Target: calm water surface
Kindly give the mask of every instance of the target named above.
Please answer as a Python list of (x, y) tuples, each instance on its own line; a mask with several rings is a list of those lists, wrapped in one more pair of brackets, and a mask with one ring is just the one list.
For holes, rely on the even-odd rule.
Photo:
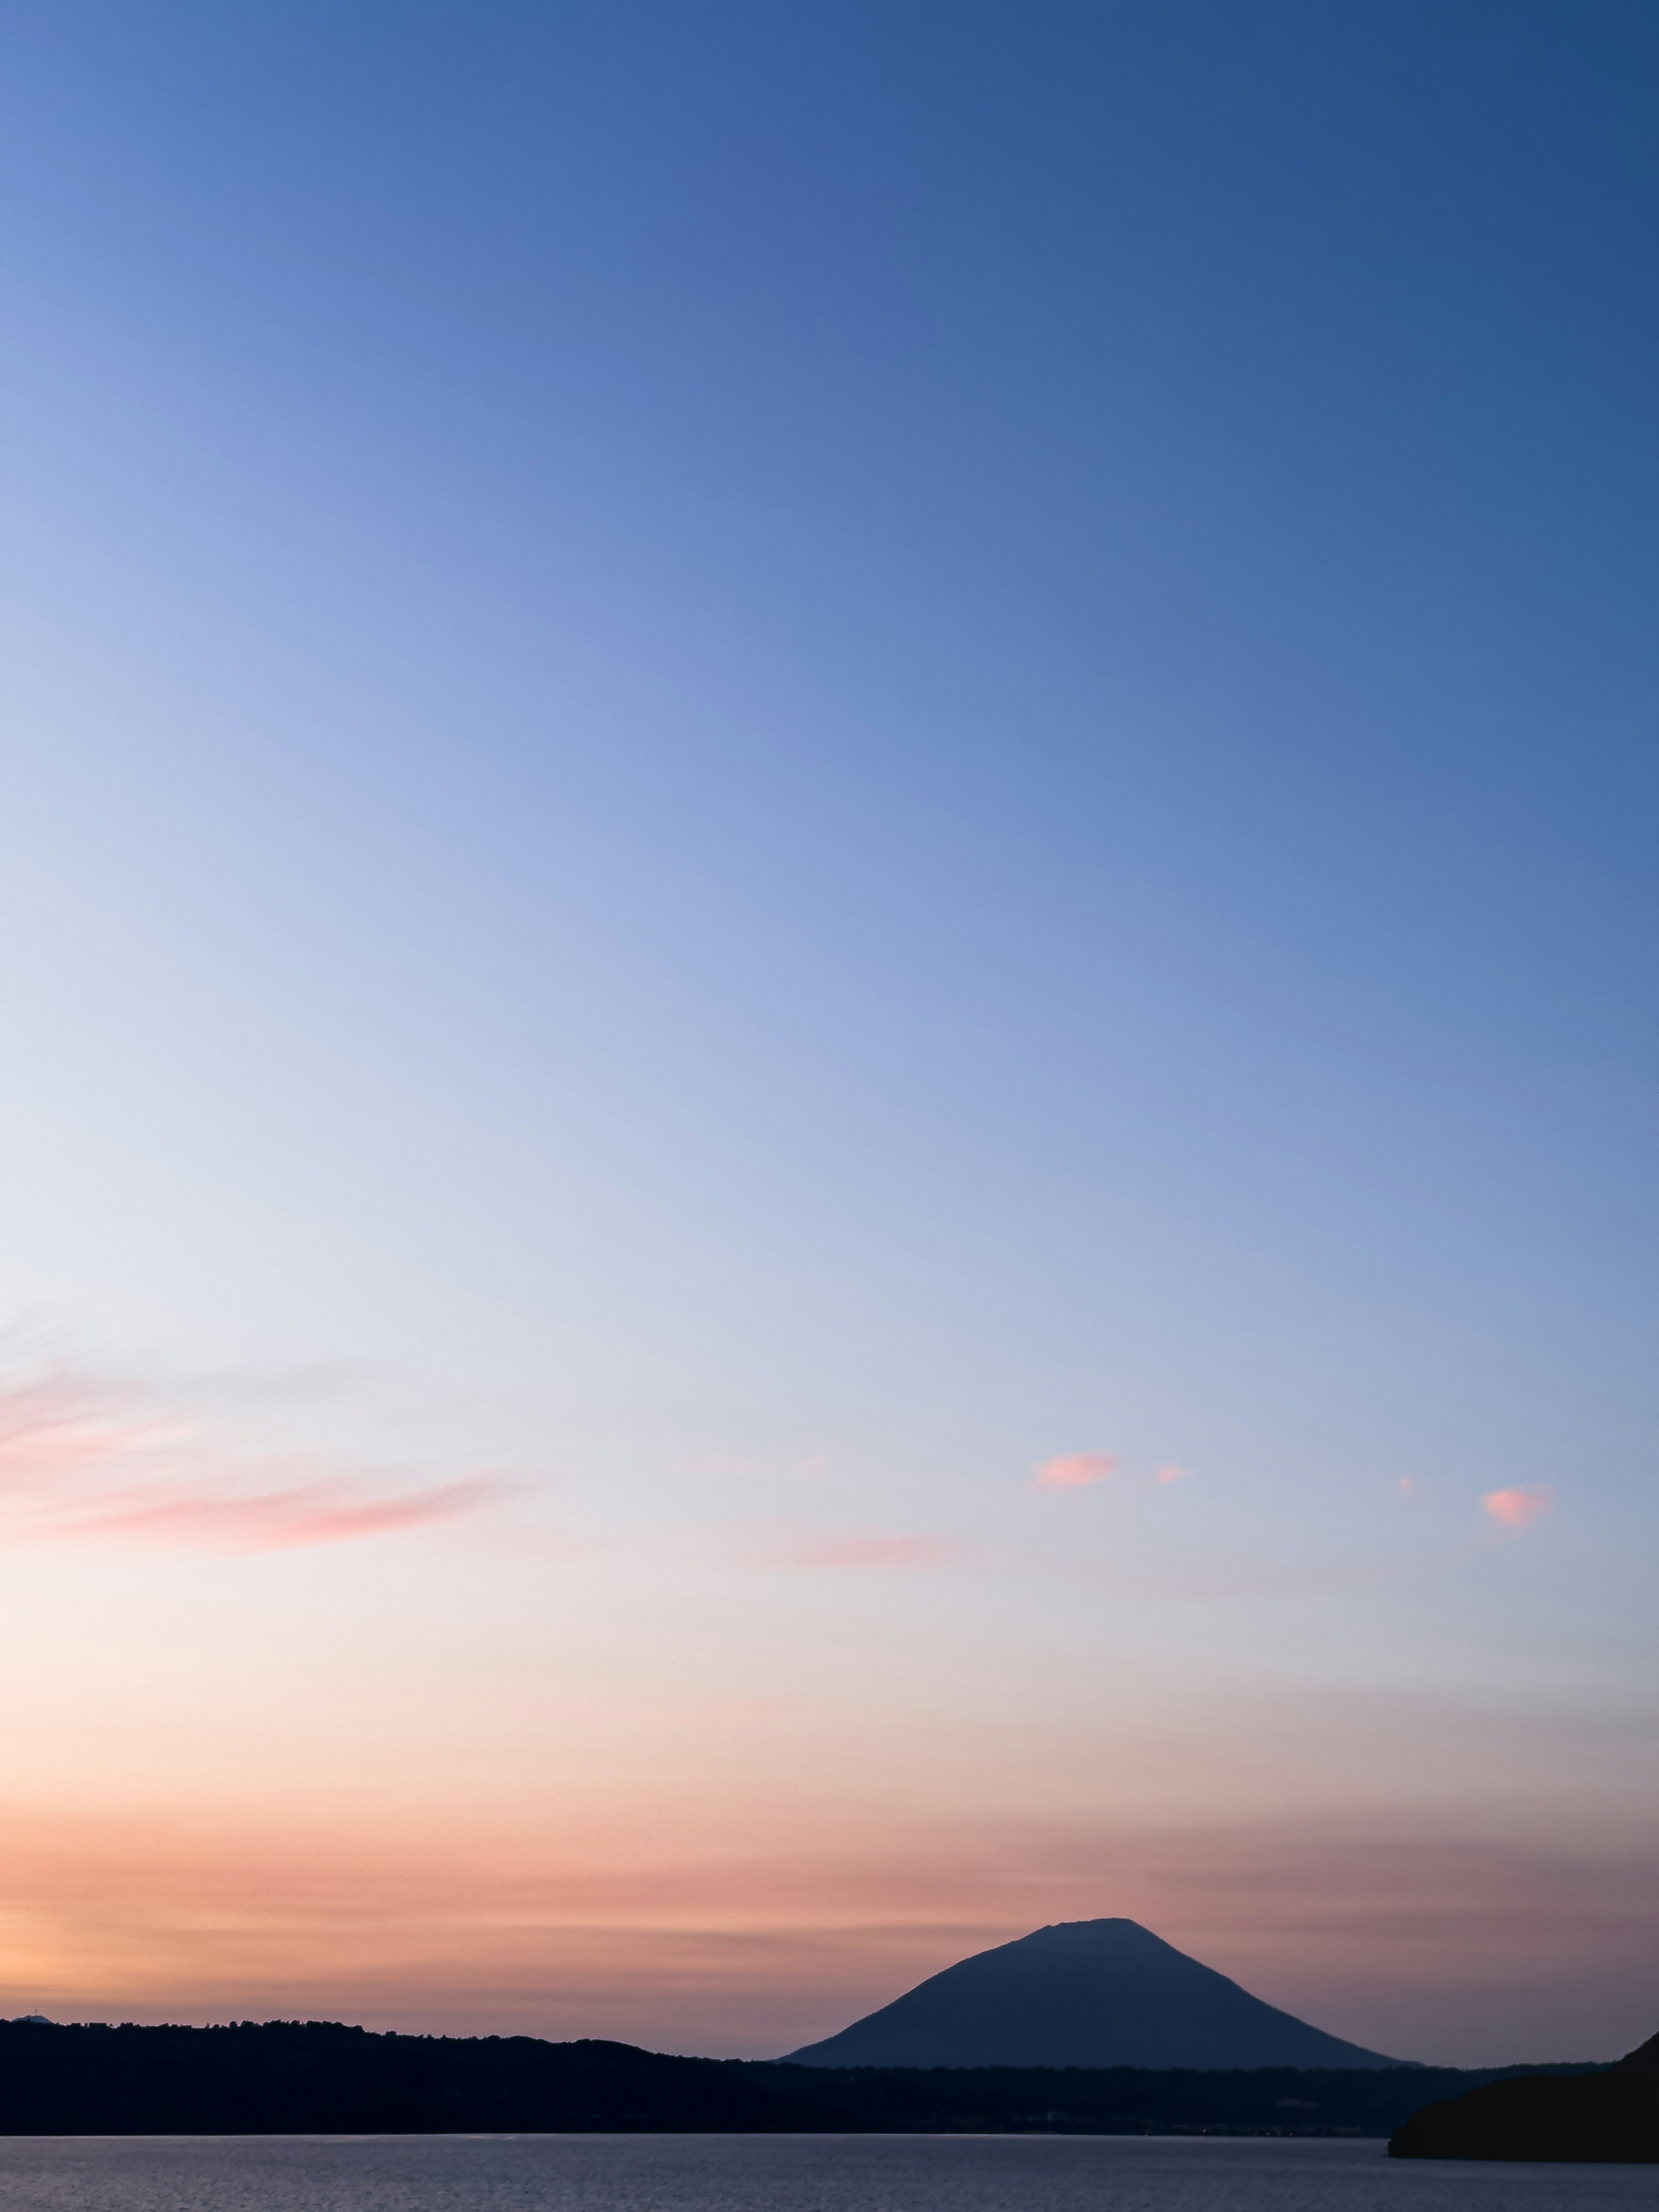
[(0, 2139), (0, 2212), (1600, 2212), (1600, 2208), (1659, 2207), (1659, 2168), (1485, 2166), (1388, 2161), (1381, 2142), (968, 2136), (543, 2136), (482, 2137)]

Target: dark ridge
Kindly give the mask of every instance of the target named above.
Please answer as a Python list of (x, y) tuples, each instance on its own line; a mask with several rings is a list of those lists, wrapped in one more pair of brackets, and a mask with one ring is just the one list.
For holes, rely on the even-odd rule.
[(1575, 2075), (1556, 2069), (1474, 2087), (1453, 2100), (1431, 2102), (1402, 2123), (1389, 2142), (1389, 2154), (1400, 2158), (1577, 2162), (1659, 2163), (1659, 2034), (1612, 2066)]
[(1127, 1918), (1103, 1918), (1053, 1925), (958, 1962), (836, 2035), (789, 2054), (794, 2063), (814, 2066), (962, 2067), (1019, 2066), (1216, 2069), (1265, 2068), (1391, 2068), (1400, 2063), (1327, 2033), (1267, 2003)]
[(526, 2037), (465, 2039), (381, 2034), (331, 2023), (270, 2022), (209, 2028), (0, 2022), (0, 2135), (566, 2133), (570, 2132), (995, 2132), (1387, 2136), (1422, 2104), (1498, 2078), (1497, 2073), (1415, 2068), (1196, 2071), (1130, 2069), (838, 2069), (669, 2057), (605, 2040), (553, 2044)]
[(244, 2134), (793, 2130), (830, 2125), (820, 2107), (744, 2076), (721, 2062), (658, 2055), (602, 2039), (554, 2044), (524, 2036), (456, 2039), (378, 2033), (332, 2023), (273, 2022), (215, 2027), (61, 2026), (0, 2023), (0, 2134)]

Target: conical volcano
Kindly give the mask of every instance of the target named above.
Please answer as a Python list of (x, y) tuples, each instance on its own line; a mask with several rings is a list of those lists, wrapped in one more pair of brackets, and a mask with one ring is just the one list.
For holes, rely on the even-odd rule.
[(1399, 2063), (1321, 2031), (1265, 2002), (1127, 1918), (1105, 1918), (1054, 1925), (963, 1960), (830, 2038), (789, 2054), (793, 2063), (817, 2066), (1248, 2068), (1379, 2068)]

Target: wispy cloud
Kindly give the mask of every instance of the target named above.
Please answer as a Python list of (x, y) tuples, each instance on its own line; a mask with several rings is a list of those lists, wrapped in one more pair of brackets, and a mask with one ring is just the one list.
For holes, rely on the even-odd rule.
[(937, 1567), (952, 1563), (961, 1557), (961, 1547), (948, 1539), (929, 1535), (854, 1535), (809, 1540), (774, 1550), (764, 1556), (764, 1564), (787, 1570), (828, 1572), (902, 1571)]
[(1106, 1451), (1094, 1450), (1054, 1456), (1040, 1466), (1035, 1476), (1035, 1487), (1049, 1490), (1073, 1490), (1091, 1486), (1108, 1479), (1122, 1463), (1120, 1456)]
[(1551, 1510), (1555, 1503), (1554, 1492), (1548, 1486), (1538, 1484), (1528, 1486), (1496, 1490), (1482, 1496), (1481, 1504), (1487, 1515), (1503, 1525), (1516, 1530), (1527, 1528)]
[(279, 1459), (242, 1453), (210, 1433), (198, 1418), (140, 1388), (65, 1366), (0, 1386), (0, 1541), (101, 1540), (237, 1552), (295, 1548), (410, 1528), (472, 1510), (501, 1492), (502, 1484), (483, 1474), (447, 1482), (412, 1480), (407, 1473), (342, 1468), (318, 1458), (290, 1455)]
[(1177, 1464), (1171, 1463), (1164, 1466), (1157, 1472), (1156, 1480), (1159, 1485), (1170, 1485), (1188, 1479), (1190, 1470)]
[(61, 1512), (37, 1533), (58, 1538), (104, 1538), (234, 1551), (264, 1551), (320, 1545), (424, 1525), (475, 1508), (499, 1494), (500, 1485), (480, 1477), (449, 1484), (398, 1492), (375, 1491), (363, 1481), (340, 1478), (299, 1482), (267, 1490), (216, 1494), (204, 1486), (169, 1492), (161, 1486), (108, 1495), (82, 1510)]

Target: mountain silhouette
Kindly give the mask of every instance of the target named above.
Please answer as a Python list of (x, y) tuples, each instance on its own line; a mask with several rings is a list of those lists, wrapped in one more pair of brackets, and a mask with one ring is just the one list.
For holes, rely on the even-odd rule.
[(940, 2067), (1331, 2068), (1381, 2068), (1401, 2063), (1333, 2037), (1260, 2000), (1127, 1918), (1103, 1918), (1054, 1925), (963, 1960), (832, 2037), (788, 2054), (792, 2063), (812, 2066)]

